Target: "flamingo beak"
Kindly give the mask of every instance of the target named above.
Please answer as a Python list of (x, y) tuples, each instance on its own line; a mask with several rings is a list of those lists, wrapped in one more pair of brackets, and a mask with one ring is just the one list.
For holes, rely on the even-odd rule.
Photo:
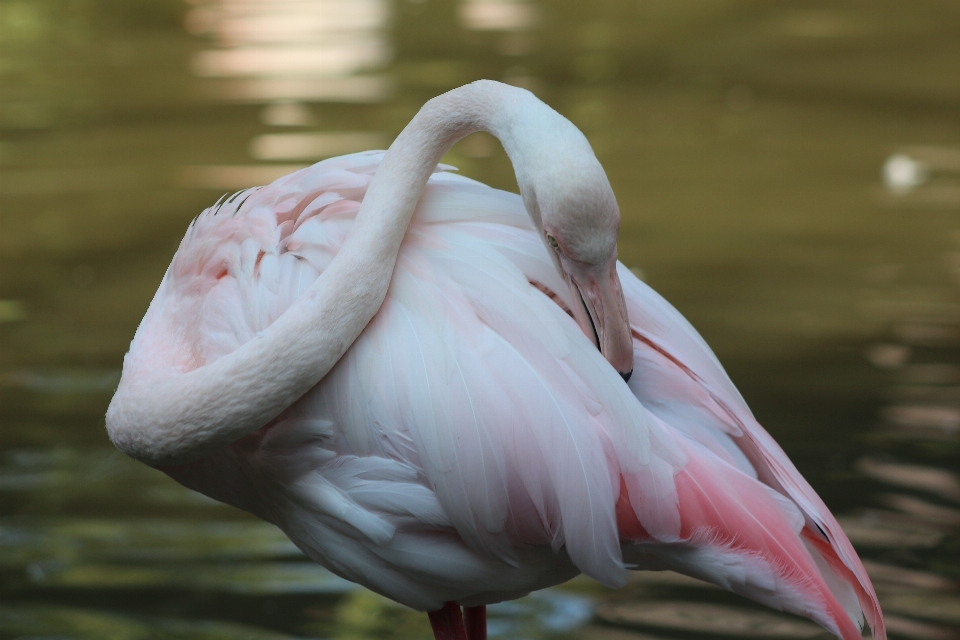
[(616, 269), (616, 259), (611, 259), (608, 264), (598, 266), (579, 263), (560, 258), (574, 298), (583, 304), (574, 304), (574, 316), (583, 331), (598, 347), (603, 355), (625, 380), (629, 380), (633, 370), (633, 347), (630, 327), (622, 288)]

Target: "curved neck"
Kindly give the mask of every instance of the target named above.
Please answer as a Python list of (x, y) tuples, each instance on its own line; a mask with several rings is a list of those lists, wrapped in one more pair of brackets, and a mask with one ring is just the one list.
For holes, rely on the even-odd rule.
[(430, 100), (391, 145), (369, 187), (352, 230), (338, 254), (309, 290), (265, 331), (230, 354), (210, 364), (186, 373), (159, 372), (137, 364), (135, 339), (125, 363), (124, 374), (107, 413), (107, 428), (113, 443), (130, 455), (153, 465), (176, 464), (198, 459), (262, 427), (318, 383), (333, 367), (375, 315), (386, 296), (401, 243), (424, 188), (438, 161), (458, 139), (478, 130), (487, 131), (500, 139), (512, 161), (531, 217), (540, 226), (530, 175), (557, 161), (551, 140), (573, 131), (577, 152), (582, 136), (574, 126), (527, 91), (488, 81), (479, 81)]
[[(512, 162), (525, 204), (535, 224), (540, 227), (540, 220), (531, 175), (536, 167), (545, 168), (557, 162), (557, 152), (576, 142), (575, 153), (565, 152), (572, 157), (579, 153), (593, 159), (592, 150), (580, 131), (567, 120), (528, 91), (493, 81), (481, 80), (429, 100), (391, 145), (364, 197), (349, 243), (366, 253), (379, 242), (383, 243), (384, 259), (393, 260), (425, 186), (441, 159), (457, 141), (474, 132), (485, 131), (498, 138)], [(363, 237), (366, 229), (378, 234), (378, 239)]]

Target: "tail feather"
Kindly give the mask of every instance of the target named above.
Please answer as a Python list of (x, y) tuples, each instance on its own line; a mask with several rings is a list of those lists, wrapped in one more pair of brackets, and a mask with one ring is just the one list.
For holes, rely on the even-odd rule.
[(631, 493), (638, 494), (643, 502), (643, 487), (624, 484), (617, 511), (619, 529), (624, 540), (637, 543), (625, 549), (625, 561), (644, 567), (669, 568), (705, 580), (774, 608), (808, 617), (845, 640), (855, 640), (861, 637), (862, 616), (857, 589), (859, 583), (835, 554), (827, 541), (822, 546), (808, 530), (800, 510), (793, 503), (762, 483), (691, 443), (687, 448), (689, 462), (675, 477), (681, 517), (681, 541), (664, 543), (651, 536), (632, 508), (628, 508)]
[[(804, 519), (802, 536), (809, 555), (818, 566), (824, 579), (847, 583), (853, 592), (875, 640), (885, 640), (886, 632), (878, 600), (869, 578), (852, 545), (827, 507), (790, 461), (786, 454), (756, 420), (707, 345), (691, 325), (666, 301), (624, 268), (620, 273), (634, 336), (636, 366), (629, 385), (644, 406), (674, 428), (677, 435), (708, 449), (712, 456), (724, 461), (746, 476), (754, 478), (796, 506)], [(853, 598), (838, 596), (851, 611)]]
[[(852, 588), (861, 612), (872, 632), (872, 637), (876, 640), (886, 640), (887, 636), (884, 621), (877, 598), (871, 584), (868, 580), (865, 588), (863, 579), (848, 566), (848, 562), (844, 560), (844, 556), (838, 552), (836, 539), (826, 540), (817, 532), (813, 532), (808, 528), (803, 531), (805, 543), (815, 559), (821, 559), (837, 578)], [(854, 552), (853, 558), (857, 560), (856, 564), (865, 573), (861, 563)], [(842, 538), (842, 542), (852, 547), (844, 534)]]

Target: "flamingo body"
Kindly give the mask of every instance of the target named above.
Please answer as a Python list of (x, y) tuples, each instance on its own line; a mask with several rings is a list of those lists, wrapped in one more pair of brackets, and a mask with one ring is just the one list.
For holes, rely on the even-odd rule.
[[(385, 300), (371, 321), (327, 375), (269, 424), (191, 463), (162, 466), (163, 471), (192, 489), (256, 514), (280, 527), (306, 554), (335, 573), (418, 610), (437, 611), (451, 600), (470, 607), (511, 599), (584, 573), (612, 587), (625, 584), (628, 569), (676, 569), (780, 609), (809, 617), (846, 640), (858, 638), (864, 616), (878, 639), (885, 635), (876, 596), (856, 554), (832, 515), (751, 413), (709, 348), (681, 314), (621, 265), (619, 271), (633, 336), (634, 374), (627, 385), (583, 333), (569, 312), (576, 304), (518, 197), (444, 171), (430, 178), (404, 238)], [(324, 161), (258, 189), (243, 192), (201, 215), (188, 231), (135, 337), (125, 367), (192, 371), (226, 357), (270, 327), (328, 268), (347, 236), (383, 153), (369, 152)]]

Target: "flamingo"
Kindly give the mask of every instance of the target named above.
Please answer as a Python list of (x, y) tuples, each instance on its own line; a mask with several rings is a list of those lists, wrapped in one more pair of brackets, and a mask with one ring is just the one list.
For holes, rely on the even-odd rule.
[[(437, 640), (485, 639), (485, 606), (566, 581), (581, 572), (612, 588), (624, 585), (630, 569), (677, 570), (778, 609), (810, 618), (844, 640), (859, 639), (865, 621), (876, 640), (887, 637), (874, 589), (855, 551), (829, 510), (751, 413), (706, 343), (678, 311), (615, 260), (620, 213), (605, 174), (580, 130), (527, 91), (483, 80), (429, 100), (386, 152), (367, 152), (325, 160), (260, 188), (243, 190), (207, 209), (191, 224), (125, 356), (121, 381), (106, 414), (107, 433), (118, 448), (193, 489), (274, 523), (308, 556), (336, 574), (428, 614)], [(437, 162), (458, 139), (481, 129), (499, 137), (515, 168), (520, 197), (456, 175)]]

